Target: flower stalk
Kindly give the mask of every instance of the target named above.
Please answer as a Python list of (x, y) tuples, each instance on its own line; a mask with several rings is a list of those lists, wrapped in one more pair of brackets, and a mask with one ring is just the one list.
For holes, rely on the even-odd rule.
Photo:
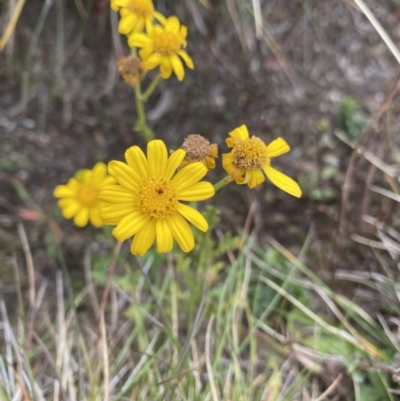
[(227, 176), (226, 177), (222, 179), (218, 182), (215, 185), (214, 183), (214, 188), (215, 192), (216, 192), (225, 186), (230, 182), (230, 178), (231, 177)]
[(135, 88), (135, 100), (138, 119), (134, 127), (134, 131), (140, 133), (144, 139), (148, 142), (154, 139), (154, 134), (152, 130), (148, 127), (147, 123), (146, 114), (144, 108), (144, 102), (140, 84), (139, 82)]

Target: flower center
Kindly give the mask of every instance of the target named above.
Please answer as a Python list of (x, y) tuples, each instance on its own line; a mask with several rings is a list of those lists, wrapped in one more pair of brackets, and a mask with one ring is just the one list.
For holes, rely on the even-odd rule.
[(183, 149), (187, 152), (186, 159), (190, 161), (201, 161), (208, 155), (210, 142), (199, 134), (190, 134), (184, 141), (181, 147)]
[(138, 208), (146, 217), (158, 220), (166, 218), (176, 213), (177, 199), (177, 193), (171, 182), (164, 179), (157, 179), (151, 178), (145, 182), (142, 186), (138, 201)]
[(134, 12), (143, 16), (147, 16), (151, 15), (154, 11), (154, 8), (151, 0), (131, 0), (131, 2), (129, 5), (130, 11)]
[(154, 48), (156, 52), (163, 54), (176, 54), (181, 48), (182, 44), (176, 34), (169, 32), (163, 31), (154, 36)]
[(267, 154), (265, 145), (263, 141), (257, 137), (253, 136), (253, 137), (240, 142), (235, 145), (233, 152), (234, 164), (238, 167), (243, 170), (254, 170), (261, 169), (267, 161)]
[(95, 187), (89, 184), (81, 184), (80, 188), (78, 189), (77, 196), (78, 199), (83, 206), (88, 207), (94, 206), (95, 202), (96, 203), (99, 191), (98, 188)]

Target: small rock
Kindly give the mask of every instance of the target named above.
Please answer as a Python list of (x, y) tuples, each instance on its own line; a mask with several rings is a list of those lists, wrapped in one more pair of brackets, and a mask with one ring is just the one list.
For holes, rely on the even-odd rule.
[(9, 132), (13, 131), (16, 127), (16, 123), (15, 123), (7, 118), (5, 117), (0, 117), (0, 127), (3, 128), (4, 128)]
[(32, 119), (24, 119), (22, 122), (22, 126), (27, 129), (29, 129), (31, 130), (35, 128), (36, 124), (36, 122)]

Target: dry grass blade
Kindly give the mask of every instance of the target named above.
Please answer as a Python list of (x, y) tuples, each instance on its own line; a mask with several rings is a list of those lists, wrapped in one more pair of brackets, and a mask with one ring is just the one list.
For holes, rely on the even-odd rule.
[(104, 373), (103, 380), (104, 389), (103, 393), (104, 395), (103, 400), (105, 401), (109, 401), (110, 374), (109, 371), (109, 364), (107, 340), (106, 327), (104, 318), (104, 314), (102, 313), (100, 317), (100, 324), (102, 344), (103, 364), (103, 375)]
[(349, 333), (343, 330), (333, 326), (324, 321), (320, 316), (316, 314), (306, 307), (294, 297), (282, 288), (266, 277), (260, 276), (259, 279), (266, 284), (276, 291), (284, 297), (319, 325), (326, 330), (331, 333), (354, 345), (364, 351), (364, 345), (359, 342), (356, 338)]
[(382, 358), (383, 356), (381, 352), (372, 344), (358, 333), (355, 329), (347, 320), (334, 303), (327, 295), (327, 294), (320, 289), (316, 285), (315, 290), (318, 294), (324, 301), (335, 315), (343, 326), (349, 331), (353, 337), (357, 339), (360, 344), (362, 344), (364, 351), (373, 357), (377, 357)]
[(326, 399), (326, 397), (333, 393), (333, 391), (337, 388), (341, 381), (343, 377), (341, 373), (335, 380), (327, 389), (327, 390), (315, 399), (314, 401), (322, 401)]
[(18, 0), (18, 2), (13, 11), (10, 19), (0, 40), (0, 52), (3, 50), (10, 38), (14, 31), (25, 3), (25, 0)]
[(338, 130), (335, 130), (335, 135), (341, 140), (353, 149), (359, 154), (361, 155), (372, 164), (378, 168), (390, 177), (395, 178), (399, 171), (399, 166), (391, 166), (386, 163), (364, 147), (362, 146), (358, 146), (356, 142), (351, 141), (344, 133)]
[(252, 0), (252, 3), (254, 15), (255, 25), (256, 35), (258, 39), (261, 39), (262, 37), (263, 24), (262, 17), (261, 9), (260, 0)]
[(374, 192), (382, 195), (386, 197), (394, 200), (398, 202), (400, 202), (400, 195), (397, 194), (391, 191), (385, 189), (378, 186), (371, 186), (370, 190), (371, 189)]
[(351, 239), (356, 242), (361, 244), (369, 246), (372, 248), (374, 248), (386, 250), (387, 248), (385, 245), (378, 241), (369, 239), (356, 234), (352, 234), (354, 235), (351, 235)]
[(214, 401), (218, 401), (220, 400), (214, 378), (214, 373), (212, 367), (212, 361), (211, 363), (212, 358), (211, 354), (212, 328), (214, 320), (214, 315), (212, 315), (207, 326), (206, 337), (206, 351), (205, 349), (206, 362), (209, 384), (211, 389), (212, 399)]
[(385, 30), (368, 7), (363, 0), (353, 0), (364, 14), (373, 26), (380, 36), (400, 65), (400, 53), (398, 49), (394, 43)]
[[(381, 242), (376, 241), (372, 242), (375, 248), (385, 249), (389, 253), (393, 260), (398, 260), (400, 253), (400, 233), (396, 230), (373, 217), (363, 215), (363, 221), (376, 227), (377, 235), (381, 241)], [(372, 246), (368, 241), (360, 238), (356, 237), (357, 241)]]

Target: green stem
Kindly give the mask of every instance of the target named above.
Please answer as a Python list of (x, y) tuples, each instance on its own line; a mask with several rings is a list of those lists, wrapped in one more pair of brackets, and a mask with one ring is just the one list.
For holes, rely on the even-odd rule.
[(230, 177), (228, 176), (227, 176), (221, 180), (214, 185), (215, 192), (227, 185), (230, 181)]
[[(146, 141), (148, 142), (154, 139), (154, 134), (152, 130), (148, 127), (144, 107), (144, 103), (147, 99), (145, 99), (141, 91), (141, 86), (140, 84), (142, 76), (139, 76), (139, 81), (135, 89), (135, 100), (138, 119), (134, 127), (134, 131), (139, 132)], [(130, 49), (132, 55), (137, 56), (137, 50), (134, 46)], [(146, 94), (149, 90), (149, 87), (146, 91)], [(152, 95), (150, 92), (148, 96)], [(149, 85), (152, 86), (153, 82)], [(152, 91), (155, 89), (153, 87)]]
[(142, 95), (142, 97), (141, 97), (143, 102), (146, 102), (153, 92), (154, 90), (157, 86), (161, 78), (161, 74), (160, 73), (156, 75), (156, 76), (146, 90)]
[(135, 96), (136, 108), (138, 116), (138, 119), (134, 127), (135, 131), (140, 133), (147, 142), (151, 141), (154, 137), (154, 133), (152, 131), (147, 125), (146, 116), (144, 108), (143, 96), (142, 96), (140, 83), (139, 82), (135, 88)]

